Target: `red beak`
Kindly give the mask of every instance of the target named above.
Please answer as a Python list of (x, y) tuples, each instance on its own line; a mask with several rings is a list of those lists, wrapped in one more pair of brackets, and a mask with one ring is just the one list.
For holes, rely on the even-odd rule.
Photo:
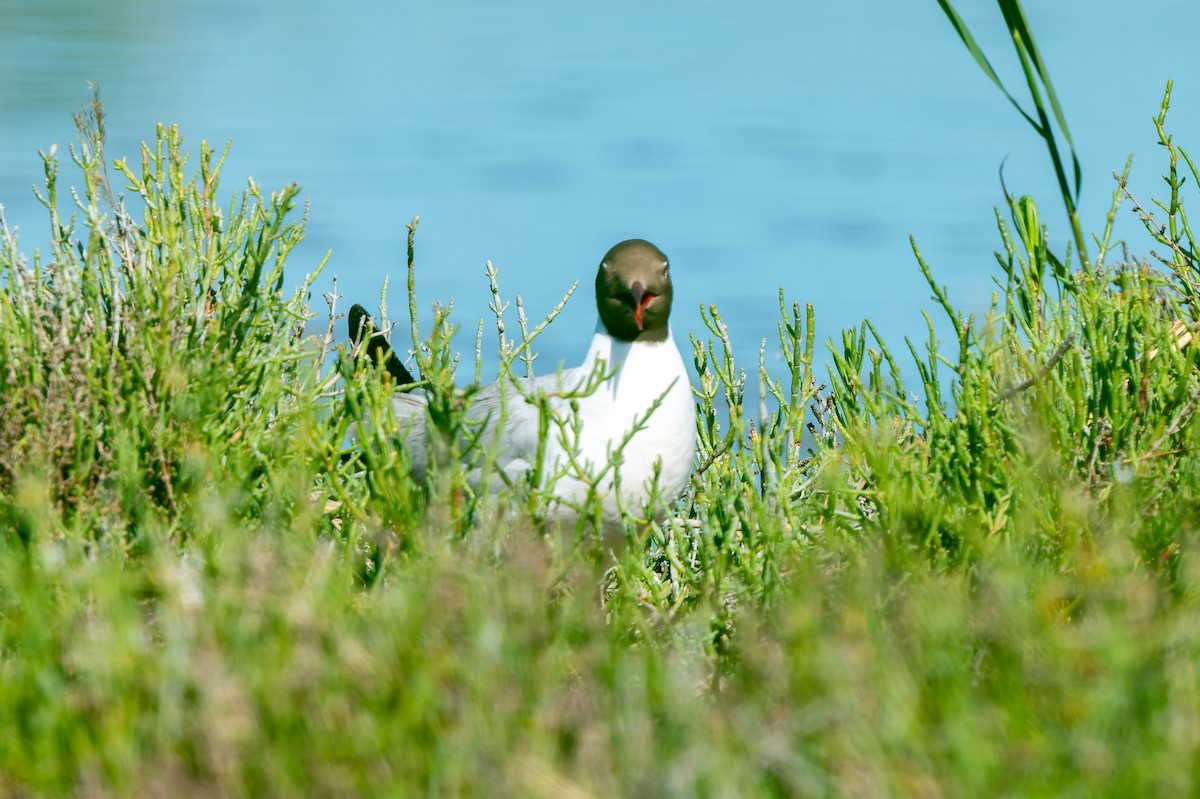
[(648, 305), (657, 295), (644, 291), (644, 288), (640, 282), (635, 282), (631, 287), (635, 304), (634, 313), (636, 323), (639, 331), (644, 329), (642, 317), (645, 309)]

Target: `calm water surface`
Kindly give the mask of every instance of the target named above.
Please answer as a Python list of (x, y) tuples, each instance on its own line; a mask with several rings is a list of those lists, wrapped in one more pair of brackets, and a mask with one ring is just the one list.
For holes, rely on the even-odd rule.
[[(1003, 158), (1009, 189), (1038, 196), (1058, 241), (1066, 241), (1049, 165), (1034, 135), (974, 66), (934, 2), (618, 2), (583, 5), (536, 0), (516, 3), (292, 3), (0, 0), (0, 202), (29, 249), (45, 244), (44, 218), (29, 189), (42, 173), (36, 150), (72, 141), (71, 113), (89, 98), (86, 81), (98, 82), (109, 114), (109, 156), (133, 155), (159, 122), (180, 124), (189, 141), (234, 142), (223, 185), (230, 192), (250, 175), (267, 189), (298, 181), (312, 202), (308, 240), (292, 255), (293, 284), (332, 250), (321, 291), (335, 274), (344, 299), (376, 305), (385, 276), (392, 276), (391, 308), (404, 308), (403, 224), (420, 214), (418, 293), (423, 306), (454, 297), (467, 351), (477, 319), (488, 315), (484, 261), (498, 265), (505, 294), (522, 293), (532, 317), (546, 312), (576, 278), (582, 289), (541, 347), (547, 365), (581, 356), (595, 319), (589, 283), (602, 252), (623, 237), (648, 237), (670, 254), (677, 283), (675, 333), (702, 332), (697, 307), (715, 301), (726, 319), (745, 365), (753, 364), (761, 338), (773, 339), (779, 286), (791, 300), (814, 303), (821, 338), (869, 317), (900, 350), (903, 335), (923, 336), (922, 308), (934, 308), (908, 246), (910, 233), (960, 306), (979, 311), (988, 305), (996, 244), (992, 207), (1002, 199), (996, 173)], [(1135, 152), (1133, 188), (1147, 199), (1159, 190), (1162, 162), (1151, 122), (1167, 78), (1177, 81), (1171, 123), (1179, 141), (1200, 151), (1200, 4), (1192, 0), (1059, 0), (1026, 4), (1082, 156), (1084, 229), (1099, 230), (1113, 189), (1110, 173)], [(998, 15), (989, 2), (963, 0), (961, 10), (1007, 79), (1017, 78)], [(1135, 235), (1134, 219), (1122, 217), (1121, 233)]]

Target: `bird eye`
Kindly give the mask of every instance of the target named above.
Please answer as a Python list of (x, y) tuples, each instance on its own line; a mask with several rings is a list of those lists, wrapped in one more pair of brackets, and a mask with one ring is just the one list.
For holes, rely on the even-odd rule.
[(668, 270), (669, 268), (669, 262), (667, 261), (663, 261), (662, 264), (662, 268), (664, 272)]

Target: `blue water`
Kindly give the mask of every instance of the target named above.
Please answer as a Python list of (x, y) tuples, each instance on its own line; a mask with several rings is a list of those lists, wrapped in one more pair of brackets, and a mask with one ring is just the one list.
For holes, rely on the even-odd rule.
[[(935, 308), (909, 250), (910, 233), (960, 307), (981, 312), (989, 303), (1001, 161), (1010, 190), (1039, 197), (1056, 241), (1065, 244), (1066, 230), (1048, 162), (1035, 135), (974, 66), (935, 2), (606, 2), (293, 3), (0, 0), (0, 203), (30, 249), (45, 242), (45, 220), (28, 187), (42, 174), (37, 149), (73, 141), (71, 114), (88, 99), (87, 81), (98, 82), (109, 116), (110, 156), (133, 155), (159, 122), (179, 123), (191, 142), (234, 143), (223, 186), (230, 191), (251, 176), (267, 189), (298, 181), (311, 201), (309, 236), (291, 259), (293, 285), (332, 250), (320, 291), (336, 276), (344, 300), (376, 304), (385, 276), (392, 276), (391, 308), (404, 309), (404, 223), (419, 213), (418, 292), (422, 308), (454, 297), (469, 353), (476, 320), (488, 316), (484, 261), (498, 265), (505, 295), (523, 294), (531, 316), (541, 316), (576, 278), (582, 289), (540, 347), (546, 366), (580, 357), (594, 322), (589, 280), (603, 251), (623, 237), (649, 237), (671, 255), (676, 283), (675, 331), (703, 333), (697, 307), (717, 303), (745, 365), (751, 366), (764, 336), (772, 357), (778, 287), (792, 300), (814, 303), (822, 339), (869, 316), (900, 351), (903, 335), (925, 336), (920, 308)], [(1167, 78), (1176, 79), (1170, 129), (1200, 152), (1200, 2), (1172, 0), (1062, 0), (1025, 3), (1078, 145), (1084, 170), (1084, 229), (1099, 231), (1114, 187), (1110, 173), (1136, 152), (1132, 187), (1146, 201), (1158, 194), (1163, 163), (1151, 123)], [(987, 1), (964, 2), (960, 9), (1006, 79), (1021, 86), (997, 11)], [(1142, 254), (1149, 248), (1127, 211), (1118, 228)]]

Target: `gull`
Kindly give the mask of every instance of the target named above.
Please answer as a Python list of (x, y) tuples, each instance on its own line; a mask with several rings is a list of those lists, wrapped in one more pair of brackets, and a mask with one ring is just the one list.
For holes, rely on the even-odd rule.
[[(581, 364), (536, 378), (507, 377), (476, 391), (466, 412), (468, 427), (482, 428), (478, 441), (495, 459), (495, 465), (509, 483), (540, 473), (543, 490), (551, 494), (551, 515), (561, 520), (576, 518), (591, 495), (599, 501), (606, 534), (616, 531), (622, 510), (642, 509), (654, 495), (669, 501), (679, 496), (691, 473), (696, 447), (695, 404), (687, 370), (671, 329), (672, 286), (669, 259), (658, 247), (640, 238), (618, 242), (603, 257), (596, 272), (595, 289), (598, 323)], [(374, 361), (381, 361), (400, 387), (392, 403), (416, 480), (424, 480), (428, 466), (425, 393), (403, 388), (415, 381), (380, 334), (374, 332), (363, 306), (355, 305), (349, 315), (351, 339), (357, 343), (367, 337), (366, 351)], [(553, 418), (548, 425), (538, 471), (540, 423), (547, 407)]]

